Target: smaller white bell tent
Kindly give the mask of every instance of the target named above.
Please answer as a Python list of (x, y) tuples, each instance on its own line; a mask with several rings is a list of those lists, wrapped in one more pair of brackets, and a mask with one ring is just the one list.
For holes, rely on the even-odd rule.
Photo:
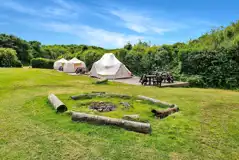
[(92, 77), (96, 77), (100, 78), (103, 77), (109, 79), (115, 79), (126, 78), (130, 78), (132, 77), (132, 73), (128, 70), (124, 64), (117, 59), (113, 53), (105, 53), (101, 58), (101, 59), (94, 63), (91, 69), (90, 74)]
[(86, 68), (86, 66), (84, 62), (76, 58), (74, 58), (72, 59), (66, 63), (65, 64), (63, 68), (63, 71), (68, 73), (72, 73), (76, 71), (77, 68)]
[(66, 62), (69, 62), (65, 59), (63, 58), (54, 62), (54, 67), (53, 65), (54, 69), (59, 70), (59, 69), (62, 65), (62, 68)]

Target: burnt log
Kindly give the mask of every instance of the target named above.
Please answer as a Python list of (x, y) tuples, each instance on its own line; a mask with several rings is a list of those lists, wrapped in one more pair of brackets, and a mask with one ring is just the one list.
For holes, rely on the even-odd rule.
[(95, 124), (108, 125), (112, 125), (127, 129), (128, 130), (134, 131), (137, 132), (144, 133), (146, 134), (151, 133), (151, 127), (149, 123), (144, 123), (131, 121), (127, 120), (112, 118), (101, 116), (94, 115), (77, 112), (72, 112), (72, 121), (79, 122), (87, 122)]
[(179, 111), (179, 108), (177, 107), (173, 107), (175, 108), (169, 108), (165, 110), (158, 110), (152, 109), (151, 112), (155, 114), (153, 115), (158, 118), (158, 116), (161, 120), (162, 119), (168, 116), (169, 116), (169, 115)]
[(57, 112), (63, 112), (67, 111), (67, 108), (63, 102), (58, 99), (59, 98), (54, 95), (55, 94), (50, 94), (48, 97), (48, 99), (49, 101), (56, 111)]

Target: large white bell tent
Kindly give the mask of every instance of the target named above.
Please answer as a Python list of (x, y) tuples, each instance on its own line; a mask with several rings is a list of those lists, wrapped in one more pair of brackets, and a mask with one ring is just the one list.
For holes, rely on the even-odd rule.
[(74, 58), (72, 59), (66, 63), (65, 64), (63, 68), (63, 71), (68, 73), (72, 73), (76, 71), (77, 68), (86, 68), (86, 66), (84, 62), (76, 58)]
[(54, 62), (54, 67), (53, 65), (54, 69), (59, 70), (61, 66), (62, 68), (66, 62), (69, 62), (65, 59), (63, 58)]
[(131, 72), (127, 69), (125, 65), (117, 59), (113, 53), (105, 53), (101, 58), (101, 59), (94, 63), (91, 69), (90, 74), (93, 77), (103, 78), (102, 77), (109, 79), (129, 78), (133, 77), (132, 76)]

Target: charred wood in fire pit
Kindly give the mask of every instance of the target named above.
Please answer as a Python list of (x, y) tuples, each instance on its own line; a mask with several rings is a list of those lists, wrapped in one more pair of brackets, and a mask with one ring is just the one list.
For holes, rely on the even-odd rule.
[(89, 109), (95, 110), (101, 112), (107, 112), (112, 111), (116, 109), (116, 107), (113, 103), (109, 102), (92, 102), (89, 107)]

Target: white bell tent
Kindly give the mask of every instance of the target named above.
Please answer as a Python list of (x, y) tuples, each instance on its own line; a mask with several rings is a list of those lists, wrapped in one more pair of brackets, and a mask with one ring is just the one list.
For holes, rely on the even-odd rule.
[(101, 59), (94, 63), (91, 69), (90, 74), (92, 77), (96, 77), (100, 78), (103, 77), (109, 79), (129, 78), (133, 77), (132, 76), (131, 72), (127, 69), (125, 65), (117, 59), (113, 53), (105, 53), (101, 58)]
[(63, 71), (68, 73), (72, 73), (76, 71), (77, 68), (86, 68), (86, 66), (84, 62), (76, 58), (74, 58), (72, 59), (66, 63), (65, 64), (63, 68)]
[(54, 69), (59, 70), (60, 67), (63, 67), (66, 62), (69, 62), (65, 59), (63, 58), (54, 62), (54, 67), (53, 65)]

